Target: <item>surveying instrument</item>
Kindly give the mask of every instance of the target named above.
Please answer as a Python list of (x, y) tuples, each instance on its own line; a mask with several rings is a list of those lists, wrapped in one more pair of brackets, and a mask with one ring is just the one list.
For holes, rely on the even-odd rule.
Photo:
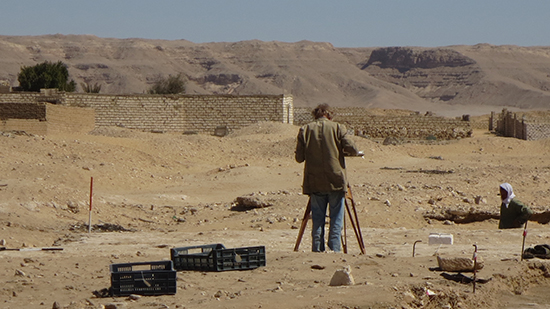
[[(345, 195), (345, 207), (357, 240), (361, 254), (366, 254), (366, 252), (362, 234), (360, 227), (355, 205), (350, 185), (348, 183), (347, 189), (348, 189)], [(294, 251), (298, 251), (305, 230), (307, 226), (308, 221), (311, 216), (311, 198), (308, 202), (302, 221), (298, 237), (295, 244)], [(343, 233), (341, 237), (343, 252), (347, 254), (347, 250), (346, 217), (344, 213), (344, 222)]]

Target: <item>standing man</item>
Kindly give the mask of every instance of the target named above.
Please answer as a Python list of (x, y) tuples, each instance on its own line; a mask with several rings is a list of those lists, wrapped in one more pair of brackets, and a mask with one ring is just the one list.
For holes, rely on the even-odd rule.
[(328, 244), (329, 249), (335, 252), (341, 252), (341, 231), (343, 226), (344, 214), (345, 194), (347, 190), (347, 183), (344, 156), (363, 156), (362, 152), (358, 151), (353, 141), (347, 135), (347, 131), (344, 125), (332, 121), (333, 114), (328, 104), (321, 104), (313, 110), (314, 121), (300, 128), (297, 140), (295, 158), (298, 163), (305, 162), (303, 184), (303, 194), (309, 195), (311, 207), (313, 225), (312, 232), (312, 252), (325, 252), (325, 243), (324, 234), (326, 213), (328, 204), (330, 221)]

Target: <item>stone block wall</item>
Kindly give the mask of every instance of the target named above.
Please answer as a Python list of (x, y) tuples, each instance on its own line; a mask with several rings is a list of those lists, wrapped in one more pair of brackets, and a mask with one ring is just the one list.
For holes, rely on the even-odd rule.
[(490, 115), (483, 115), (485, 116), (480, 116), (472, 117), (470, 120), (470, 124), (472, 129), (486, 130), (491, 131), (495, 129), (492, 129), (494, 124), (492, 123)]
[(112, 95), (90, 94), (67, 94), (63, 96), (63, 104), (67, 106), (93, 108), (96, 113), (96, 126), (117, 126), (148, 131), (182, 131), (186, 129), (185, 126), (183, 113), (183, 103), (179, 101), (177, 97), (158, 97), (150, 95)]
[(286, 94), (283, 98), (283, 104), (282, 109), (283, 117), (282, 122), (285, 123), (294, 124), (294, 112), (293, 97)]
[(525, 127), (526, 133), (526, 140), (535, 140), (549, 138), (550, 136), (550, 122), (548, 123), (527, 123), (525, 124), (526, 128)]
[[(54, 108), (58, 107), (89, 108), (88, 113), (95, 110), (95, 126), (117, 126), (146, 131), (214, 133), (218, 127), (226, 127), (229, 131), (238, 129), (262, 121), (269, 121), (301, 125), (313, 120), (310, 108), (294, 108), (291, 96), (281, 95), (256, 95), (244, 96), (222, 95), (149, 95), (143, 94), (123, 95), (90, 94), (43, 91), (39, 93), (20, 93), (0, 94), (0, 105), (4, 102), (27, 104), (31, 102), (51, 102), (57, 104), (49, 109), (49, 116), (52, 121), (57, 114), (69, 113), (67, 118), (57, 117), (56, 125), (50, 130), (68, 128), (69, 124), (62, 124), (61, 119), (86, 119), (86, 116), (78, 116), (75, 112)], [(345, 124), (353, 133), (373, 138), (393, 137), (407, 139), (424, 139), (428, 137), (439, 139), (454, 139), (471, 135), (471, 122), (457, 119), (415, 114), (404, 116), (390, 116), (372, 115), (367, 108), (355, 107), (335, 107), (335, 121)], [(83, 124), (82, 129), (73, 128), (73, 130), (88, 130), (90, 123), (80, 120)]]
[(497, 123), (496, 131), (502, 135), (508, 137), (513, 137), (521, 139), (527, 139), (527, 133), (525, 123), (525, 118), (518, 119), (516, 114), (508, 111), (504, 109), (501, 114), (499, 119)]
[(12, 92), (8, 93), (0, 93), (0, 103), (32, 103), (45, 102), (49, 102), (50, 96), (46, 96), (42, 93), (30, 92)]
[(95, 126), (117, 126), (146, 131), (214, 133), (215, 129), (220, 126), (224, 126), (231, 130), (238, 129), (260, 121), (270, 121), (286, 123), (293, 123), (293, 97), (286, 95), (255, 95), (245, 96), (223, 95), (117, 95), (70, 93), (58, 92), (47, 89), (38, 93), (18, 93), (0, 94), (0, 104), (8, 102), (15, 103), (46, 102), (55, 103), (63, 106), (92, 108), (95, 112)]
[(66, 93), (63, 97), (63, 104), (69, 106), (87, 107), (92, 108), (96, 111), (96, 126), (119, 126), (146, 131), (183, 132), (213, 133), (218, 126), (225, 126), (230, 130), (238, 129), (260, 121), (270, 121), (286, 123), (292, 123), (293, 100), (291, 96), (277, 95), (256, 95), (244, 96), (222, 95), (113, 95), (91, 94), (78, 94)]
[[(341, 108), (334, 108), (334, 121), (345, 124), (347, 128), (356, 134), (372, 138), (381, 138), (392, 137), (404, 139), (424, 139), (430, 137), (446, 140), (467, 137), (471, 136), (472, 131), (470, 121), (465, 121), (453, 118), (448, 118), (436, 116), (413, 114), (406, 116), (385, 116), (369, 114), (369, 110), (365, 108), (355, 107)], [(295, 108), (295, 124), (301, 125), (312, 121), (311, 109), (303, 108)]]
[(520, 117), (515, 113), (511, 112), (504, 108), (499, 115), (491, 114), (492, 121), (496, 123), (495, 128), (496, 132), (503, 136), (509, 137), (513, 137), (526, 140), (534, 140), (550, 138), (550, 118), (529, 118), (524, 115)]

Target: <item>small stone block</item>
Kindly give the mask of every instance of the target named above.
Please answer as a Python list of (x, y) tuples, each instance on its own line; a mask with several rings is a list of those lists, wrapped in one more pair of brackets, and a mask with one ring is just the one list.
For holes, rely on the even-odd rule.
[(435, 233), (431, 233), (429, 236), (429, 245), (431, 245), (438, 244), (436, 245), (445, 244), (452, 245), (453, 243), (453, 235), (451, 234), (445, 234)]

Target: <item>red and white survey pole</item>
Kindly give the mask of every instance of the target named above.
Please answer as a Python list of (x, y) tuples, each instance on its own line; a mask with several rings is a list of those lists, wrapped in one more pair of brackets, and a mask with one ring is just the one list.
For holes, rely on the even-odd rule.
[(91, 233), (91, 226), (92, 212), (93, 188), (93, 177), (91, 177), (90, 186), (90, 193), (89, 210), (89, 220), (88, 229), (88, 233)]

